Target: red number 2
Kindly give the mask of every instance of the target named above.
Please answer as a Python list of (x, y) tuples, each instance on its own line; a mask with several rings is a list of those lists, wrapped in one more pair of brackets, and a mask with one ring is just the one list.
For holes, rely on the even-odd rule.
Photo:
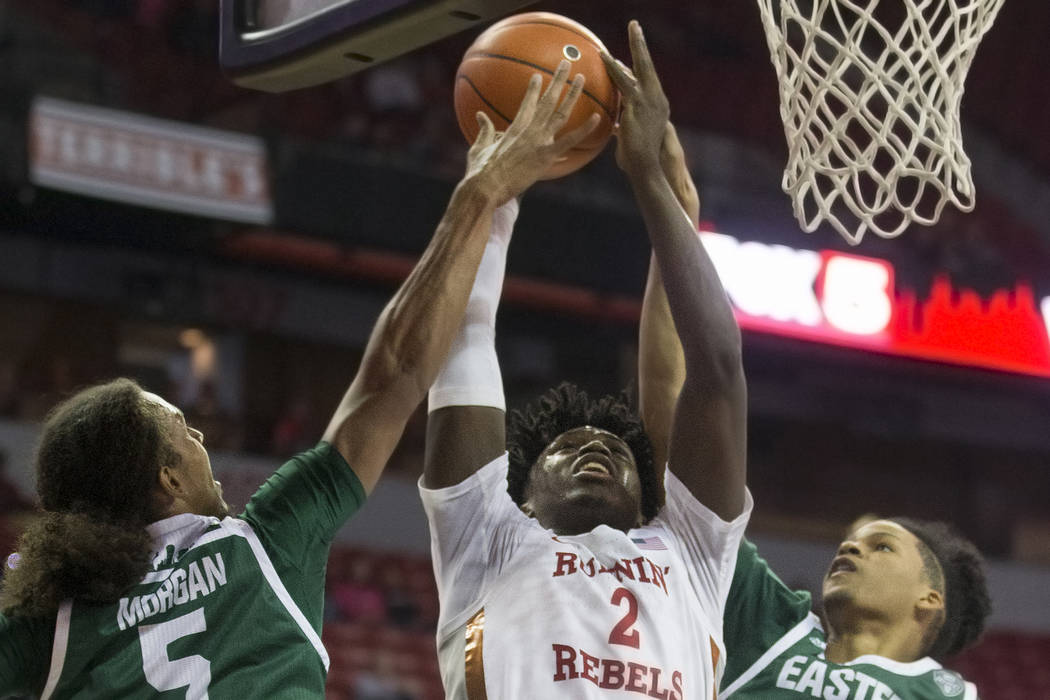
[(626, 614), (612, 630), (608, 638), (609, 643), (627, 646), (637, 649), (640, 645), (640, 636), (638, 631), (630, 629), (637, 619), (638, 613), (638, 603), (636, 598), (628, 589), (621, 587), (614, 591), (611, 600), (611, 604), (620, 607), (622, 602), (626, 600), (628, 609)]

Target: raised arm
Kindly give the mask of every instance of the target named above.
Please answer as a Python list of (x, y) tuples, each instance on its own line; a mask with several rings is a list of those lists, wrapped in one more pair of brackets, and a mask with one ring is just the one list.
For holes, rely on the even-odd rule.
[[(463, 321), (448, 358), (431, 390), (423, 482), (425, 487), (435, 489), (450, 486), (461, 482), (505, 450), (505, 412), (502, 382), (495, 350), (495, 317), (502, 285), (507, 248), (517, 211), (517, 201), (509, 201), (495, 212), (488, 244), (476, 275)], [(585, 137), (597, 123), (596, 118), (565, 136), (558, 136), (582, 90), (583, 78), (577, 75), (563, 100), (562, 95), (569, 73), (569, 62), (563, 61), (543, 95), (539, 96), (540, 82), (535, 75), (516, 117), (496, 146), (512, 148), (529, 167), (517, 166), (513, 171), (518, 178), (514, 195), (519, 195), (548, 169), (562, 153)]]
[(607, 55), (606, 66), (623, 95), (624, 108), (620, 123), (617, 158), (628, 177), (645, 222), (664, 283), (673, 319), (684, 351), (685, 378), (675, 411), (669, 445), (669, 463), (673, 472), (701, 502), (724, 519), (732, 519), (741, 513), (745, 500), (746, 462), (746, 389), (741, 360), (740, 333), (718, 276), (692, 225), (683, 212), (659, 160), (670, 110), (637, 22), (632, 22), (629, 29), (634, 75)]
[[(505, 134), (497, 134), (488, 118), (479, 113), (480, 133), (468, 156), (468, 172), (455, 189), (447, 209), (421, 259), (380, 316), (370, 338), (358, 372), (325, 431), (324, 439), (334, 445), (358, 476), (367, 492), (373, 488), (401, 435), (407, 420), (425, 395), (438, 372), (461, 325), (474, 277), (488, 241), (494, 210), (519, 195), (541, 175), (559, 155), (575, 145), (594, 128), (594, 121), (556, 139), (548, 132), (559, 118), (563, 123), (582, 87), (582, 79), (574, 82), (566, 99), (546, 112), (547, 96), (541, 99), (538, 75), (530, 84), (518, 116)], [(560, 71), (559, 95), (568, 73), (567, 63)]]
[[(685, 364), (681, 345), (673, 321), (656, 258), (652, 255), (643, 301), (639, 331), (639, 362), (638, 375), (641, 416), (653, 448), (654, 462), (661, 480), (666, 463), (675, 407), (685, 376)], [(699, 225), (700, 200), (685, 161), (685, 157), (673, 125), (668, 121), (661, 151), (661, 167), (695, 231)]]

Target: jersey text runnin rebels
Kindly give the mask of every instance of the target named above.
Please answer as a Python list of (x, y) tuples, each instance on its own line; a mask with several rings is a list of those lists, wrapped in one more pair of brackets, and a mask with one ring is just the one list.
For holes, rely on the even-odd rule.
[(750, 495), (743, 514), (728, 524), (698, 502), (670, 471), (666, 476), (667, 504), (649, 524), (626, 533), (604, 525), (582, 535), (558, 536), (521, 512), (507, 493), (507, 458), (505, 454), (458, 485), (438, 490), (420, 489), (431, 526), (435, 570), (441, 603), (438, 642), (443, 679), (448, 698), (573, 698), (656, 698), (660, 700), (711, 699), (724, 662), (721, 620), (739, 543), (750, 511)]

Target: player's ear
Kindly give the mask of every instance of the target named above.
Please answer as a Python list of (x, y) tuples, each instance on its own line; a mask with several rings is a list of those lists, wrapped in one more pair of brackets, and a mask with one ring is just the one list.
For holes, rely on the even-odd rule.
[(183, 494), (184, 482), (178, 470), (166, 465), (159, 469), (157, 477), (157, 485), (152, 495), (151, 502), (151, 508), (156, 519), (162, 519), (171, 514), (172, 507)]
[(945, 609), (945, 603), (943, 595), (938, 591), (932, 588), (927, 588), (925, 592), (918, 600), (916, 606), (917, 612), (921, 615), (940, 615)]
[(164, 494), (172, 498), (182, 495), (185, 485), (179, 471), (170, 466), (166, 465), (160, 468), (158, 475), (158, 479), (160, 487)]

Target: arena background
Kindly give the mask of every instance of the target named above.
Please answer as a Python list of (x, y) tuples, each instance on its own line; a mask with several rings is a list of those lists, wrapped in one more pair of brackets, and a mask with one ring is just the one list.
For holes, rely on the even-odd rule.
[[(229, 501), (241, 505), (281, 458), (314, 443), (354, 372), (374, 317), (422, 250), (462, 169), (465, 150), (450, 103), (455, 66), (475, 33), (469, 31), (332, 84), (273, 96), (236, 87), (218, 71), (216, 0), (13, 0), (0, 6), (0, 466), (0, 546), (6, 555), (32, 508), (32, 453), (38, 422), (55, 401), (81, 385), (124, 374), (173, 399), (205, 434)], [(950, 664), (978, 683), (983, 700), (1050, 698), (1050, 130), (1050, 83), (1045, 76), (1050, 5), (1038, 0), (1010, 0), (977, 54), (963, 103), (964, 135), (978, 189), (976, 211), (851, 249), (831, 230), (802, 234), (778, 185), (786, 151), (777, 110), (776, 83), (754, 3), (656, 0), (601, 3), (567, 0), (531, 6), (568, 15), (593, 28), (617, 55), (626, 55), (625, 22), (642, 20), (702, 195), (704, 223), (717, 237), (720, 268), (745, 330), (745, 358), (751, 398), (749, 483), (758, 505), (749, 532), (788, 582), (816, 590), (833, 548), (852, 519), (865, 512), (947, 518), (987, 554), (995, 608), (984, 643)], [(594, 391), (617, 391), (633, 379), (637, 317), (648, 254), (643, 228), (611, 152), (571, 178), (537, 185), (526, 199), (512, 250), (498, 342), (511, 406), (558, 380), (569, 378)], [(433, 638), (437, 602), (428, 562), (428, 538), (414, 483), (421, 469), (423, 412), (411, 424), (373, 499), (343, 531), (331, 561), (325, 639), (332, 657), (329, 698), (440, 698)], [(873, 335), (830, 310), (843, 290), (813, 287), (809, 272), (852, 254), (893, 273), (892, 321)]]

